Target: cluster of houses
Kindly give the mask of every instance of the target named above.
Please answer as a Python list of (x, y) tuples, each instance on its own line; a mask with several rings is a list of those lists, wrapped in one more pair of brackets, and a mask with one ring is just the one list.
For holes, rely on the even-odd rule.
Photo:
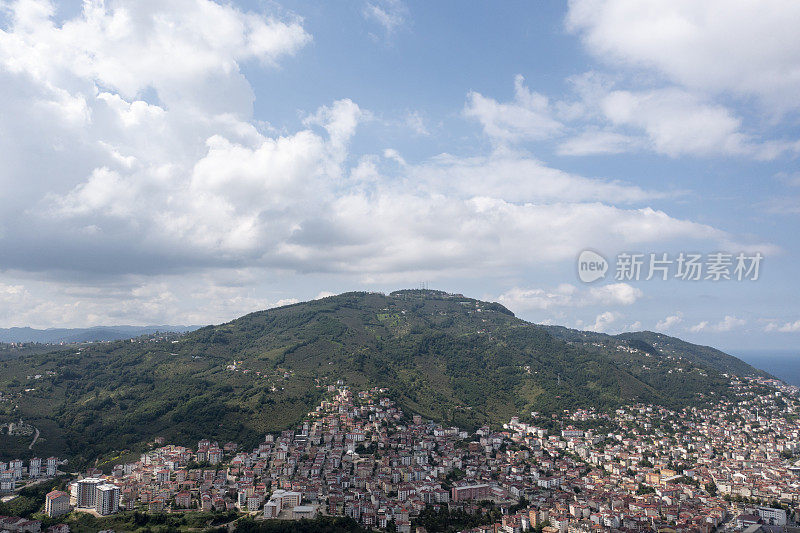
[(21, 481), (25, 480), (56, 476), (59, 463), (58, 457), (50, 457), (45, 460), (34, 457), (29, 460), (26, 467), (24, 460), (18, 459), (11, 460), (8, 463), (0, 462), (0, 493), (6, 493), (13, 492)]
[(45, 530), (48, 533), (70, 533), (70, 528), (65, 524), (52, 525), (43, 531), (41, 521), (28, 519), (19, 517), (12, 517), (0, 516), (0, 533), (40, 533)]
[(237, 510), (268, 519), (310, 518), (320, 514), (349, 516), (367, 527), (410, 533), (425, 508), (476, 518), (472, 523), (486, 523), (470, 533), (518, 533), (535, 528), (551, 533), (602, 531), (712, 531), (720, 528), (755, 531), (759, 527), (783, 528), (799, 515), (800, 469), (793, 464), (800, 440), (798, 390), (769, 380), (733, 379), (735, 397), (715, 399), (707, 405), (675, 411), (652, 405), (631, 405), (609, 413), (581, 409), (545, 417), (535, 412), (527, 422), (514, 417), (499, 431), (484, 427), (473, 433), (407, 415), (378, 388), (355, 393), (341, 383), (329, 386), (327, 397), (300, 425), (279, 435), (269, 435), (252, 451), (240, 451), (235, 443), (198, 442), (196, 451), (157, 440), (158, 447), (142, 455), (137, 462), (116, 465), (109, 476), (93, 470), (70, 485), (70, 491), (48, 494), (47, 510), (52, 517), (76, 507), (102, 515), (126, 508), (153, 512), (191, 510)]

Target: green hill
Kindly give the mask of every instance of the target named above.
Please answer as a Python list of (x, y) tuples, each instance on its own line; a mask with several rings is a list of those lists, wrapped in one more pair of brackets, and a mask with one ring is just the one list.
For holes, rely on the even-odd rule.
[(321, 399), (327, 385), (341, 379), (355, 388), (381, 386), (409, 412), (470, 428), (484, 423), (499, 425), (515, 414), (580, 407), (612, 408), (624, 402), (642, 401), (679, 406), (727, 393), (727, 381), (712, 367), (635, 350), (625, 352), (559, 339), (544, 328), (518, 319), (501, 305), (436, 291), (409, 290), (390, 294), (350, 293), (254, 313), (222, 325), (202, 328), (171, 342), (131, 341), (96, 344), (45, 354), (28, 355), (1, 363), (0, 391), (7, 400), (0, 402), (0, 422), (21, 418), (39, 428), (42, 435), (32, 451), (26, 450), (29, 440), (0, 435), (0, 456), (56, 454), (73, 457), (77, 463), (134, 446), (161, 434), (173, 442), (191, 444), (203, 436), (251, 445), (268, 433), (298, 422)]

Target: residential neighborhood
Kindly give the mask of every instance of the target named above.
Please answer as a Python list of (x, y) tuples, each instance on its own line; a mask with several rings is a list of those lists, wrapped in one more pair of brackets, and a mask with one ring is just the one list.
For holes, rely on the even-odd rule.
[[(714, 399), (713, 407), (694, 407), (676, 411), (652, 405), (631, 405), (606, 414), (591, 409), (546, 416), (533, 412), (527, 420), (515, 416), (501, 428), (483, 427), (474, 432), (436, 424), (417, 415), (408, 416), (379, 389), (353, 391), (341, 381), (326, 387), (326, 399), (295, 429), (267, 435), (254, 450), (240, 450), (236, 443), (203, 439), (193, 448), (165, 443), (162, 437), (137, 461), (115, 465), (109, 475), (92, 468), (69, 483), (68, 490), (47, 494), (46, 511), (53, 518), (73, 510), (103, 516), (129, 509), (151, 513), (233, 510), (261, 519), (295, 520), (323, 515), (349, 516), (365, 527), (407, 533), (424, 526), (426, 511), (471, 518), (462, 530), (478, 533), (536, 531), (558, 532), (609, 531), (775, 531), (794, 523), (800, 502), (800, 467), (794, 463), (800, 437), (798, 389), (772, 379), (731, 377), (735, 399)], [(58, 459), (50, 457), (44, 465), (37, 459), (0, 464), (2, 478), (16, 481), (26, 476), (52, 474)], [(33, 525), (4, 525), (8, 531), (34, 531)]]

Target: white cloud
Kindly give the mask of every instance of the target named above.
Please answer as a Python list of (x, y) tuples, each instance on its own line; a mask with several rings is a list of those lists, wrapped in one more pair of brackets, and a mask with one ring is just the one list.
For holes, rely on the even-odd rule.
[(373, 0), (365, 3), (363, 10), (363, 14), (366, 19), (375, 21), (382, 27), (387, 37), (391, 37), (394, 32), (405, 23), (408, 14), (408, 10), (404, 3), (400, 0)]
[(5, 305), (9, 312), (10, 315), (12, 310), (21, 305), (28, 296), (28, 293), (23, 285), (13, 285), (2, 283), (0, 283), (0, 301)]
[(390, 149), (384, 149), (383, 153), (383, 157), (387, 159), (395, 162), (402, 167), (407, 167), (407, 163), (397, 150), (389, 148)]
[(607, 311), (597, 315), (594, 324), (586, 328), (588, 331), (602, 332), (606, 332), (610, 330), (611, 326), (621, 318), (621, 314), (611, 311)]
[(74, 80), (85, 80), (117, 92), (125, 99), (135, 98), (149, 88), (154, 89), (162, 102), (175, 106), (191, 103), (213, 106), (213, 99), (227, 92), (246, 95), (250, 89), (238, 69), (238, 63), (253, 59), (272, 65), (282, 56), (294, 53), (311, 39), (298, 21), (279, 21), (208, 0), (145, 0), (132, 7), (123, 2), (92, 0), (84, 2), (82, 14), (59, 25), (53, 21), (55, 7), (46, 0), (21, 0), (9, 4), (11, 25), (8, 31), (0, 31), (0, 63), (11, 73), (25, 73), (45, 86), (63, 88), (73, 94), (76, 89), (88, 90), (88, 84), (76, 84)]
[(532, 289), (524, 289), (515, 287), (500, 295), (496, 300), (511, 310), (516, 312), (534, 309), (543, 310), (547, 310), (556, 307), (569, 307), (574, 305), (575, 297), (578, 290), (574, 285), (568, 284), (562, 284), (555, 288), (549, 290), (536, 288)]
[[(253, 266), (309, 272), (344, 272), (372, 279), (434, 270), (435, 276), (450, 272), (476, 272), (489, 267), (499, 271), (567, 259), (586, 246), (617, 248), (683, 238), (696, 242), (715, 243), (732, 239), (722, 231), (647, 208), (624, 209), (602, 203), (637, 203), (663, 195), (622, 182), (582, 177), (551, 168), (523, 153), (500, 148), (483, 157), (438, 156), (417, 164), (408, 164), (396, 150), (385, 150), (385, 160), (397, 163), (386, 176), (381, 158), (366, 155), (350, 170), (348, 142), (368, 114), (352, 101), (342, 99), (307, 116), (304, 128), (292, 134), (266, 135), (250, 122), (228, 114), (191, 113), (103, 92), (86, 98), (93, 117), (87, 126), (65, 130), (80, 143), (65, 152), (79, 160), (56, 187), (21, 178), (30, 170), (12, 165), (4, 169), (17, 191), (29, 187), (38, 212), (7, 216), (26, 220), (46, 242), (19, 231), (15, 253), (3, 258), (11, 268), (52, 268), (51, 257), (71, 256), (70, 268), (117, 272), (222, 266)], [(37, 242), (53, 256), (37, 254), (34, 266), (26, 249)], [(44, 202), (34, 194), (43, 188), (50, 191)], [(95, 249), (109, 250), (96, 259)], [(42, 117), (40, 131), (48, 130)], [(88, 155), (85, 146), (95, 146)]]
[(631, 305), (644, 295), (642, 291), (625, 283), (615, 283), (583, 290), (571, 284), (562, 284), (552, 289), (531, 288), (527, 289), (515, 287), (498, 296), (497, 301), (516, 312), (532, 310), (550, 310), (556, 308), (567, 308), (582, 307), (594, 305)]
[(781, 324), (777, 322), (771, 322), (766, 325), (764, 329), (765, 331), (772, 332), (774, 331), (787, 333), (800, 332), (800, 320), (793, 322), (788, 322)]
[[(88, 253), (102, 258), (91, 269), (104, 270), (109, 262), (137, 271), (146, 263), (176, 264), (198, 240), (187, 233), (197, 218), (226, 214), (228, 221), (218, 230), (229, 234), (223, 237), (208, 234), (201, 237), (240, 249), (249, 219), (220, 202), (208, 208), (203, 191), (191, 190), (193, 169), (206, 154), (205, 166), (213, 164), (213, 156), (226, 147), (252, 146), (265, 140), (250, 122), (253, 93), (238, 64), (252, 59), (269, 65), (301, 48), (310, 38), (299, 21), (281, 21), (206, 0), (145, 1), (137, 3), (134, 9), (122, 1), (85, 2), (80, 13), (58, 25), (53, 20), (54, 6), (42, 0), (28, 0), (6, 4), (9, 23), (0, 33), (0, 155), (0, 186), (8, 194), (0, 197), (0, 233), (5, 232), (6, 242), (16, 250), (4, 258), (7, 266), (51, 269), (56, 257), (79, 257), (90, 248), (108, 248), (105, 254)], [(322, 159), (329, 163), (350, 125), (332, 123)], [(199, 165), (197, 180), (201, 186), (214, 186), (204, 176)], [(309, 131), (295, 139), (295, 146), (312, 137)], [(173, 260), (153, 261), (153, 255), (171, 255)], [(24, 155), (44, 151), (49, 155), (32, 159)], [(42, 246), (52, 252), (39, 253)]]
[(256, 272), (234, 271), (211, 271), (178, 275), (126, 276), (110, 280), (94, 280), (90, 282), (49, 280), (23, 274), (11, 284), (0, 284), (0, 323), (5, 327), (17, 326), (46, 327), (82, 327), (115, 324), (150, 325), (174, 324), (197, 325), (226, 322), (236, 317), (255, 311), (296, 303), (298, 299), (279, 292), (266, 297), (258, 295), (250, 284)]
[(340, 246), (332, 246), (328, 243), (313, 242), (314, 246), (303, 246), (301, 236), (281, 250), (298, 261), (324, 262), (328, 269), (352, 272), (383, 272), (412, 271), (424, 266), (438, 271), (437, 276), (442, 276), (444, 267), (450, 273), (503, 272), (523, 266), (575, 259), (575, 251), (591, 246), (610, 249), (624, 240), (631, 247), (646, 242), (684, 238), (699, 239), (721, 236), (718, 230), (691, 222), (677, 220), (651, 209), (620, 209), (596, 203), (574, 204), (514, 204), (497, 198), (481, 197), (457, 199), (436, 195), (422, 195), (392, 191), (384, 191), (377, 194), (358, 193), (339, 197), (332, 205), (328, 229), (348, 238)]
[(425, 120), (420, 112), (417, 111), (407, 112), (405, 119), (405, 123), (407, 127), (416, 134), (422, 136), (429, 136), (430, 132), (426, 125)]
[(269, 306), (268, 304), (267, 308), (272, 307), (280, 307), (295, 304), (300, 302), (301, 301), (296, 298), (286, 298), (278, 300), (274, 304), (274, 306)]
[(712, 324), (708, 321), (703, 321), (689, 328), (690, 331), (696, 333), (707, 331), (714, 332), (728, 332), (739, 328), (747, 323), (745, 319), (740, 319), (734, 316), (726, 315), (723, 320), (715, 324)]
[(579, 156), (631, 152), (647, 150), (673, 157), (685, 155), (702, 156), (738, 156), (766, 160), (773, 159), (784, 153), (800, 152), (800, 141), (763, 140), (758, 136), (745, 133), (741, 119), (725, 106), (708, 101), (704, 96), (676, 87), (642, 90), (614, 90), (614, 81), (590, 72), (571, 80), (577, 99), (565, 99), (552, 102), (544, 95), (530, 91), (519, 74), (515, 79), (515, 100), (505, 104), (475, 92), (469, 93), (464, 115), (479, 121), (485, 133), (498, 147), (516, 143), (566, 137), (555, 147), (558, 155)]
[(732, 330), (740, 327), (746, 325), (746, 320), (737, 318), (732, 316), (725, 316), (722, 322), (717, 325), (717, 330), (723, 332)]
[(354, 134), (359, 122), (370, 117), (370, 114), (360, 109), (358, 105), (353, 102), (349, 99), (336, 100), (332, 106), (322, 106), (315, 113), (304, 120), (304, 124), (309, 125), (318, 125), (323, 127), (327, 131), (332, 142), (336, 148), (341, 149)]
[(800, 14), (800, 4), (781, 0), (748, 1), (744, 0), (715, 0), (700, 2), (692, 0), (659, 0), (644, 2), (632, 0), (570, 0), (566, 27), (581, 35), (588, 50), (598, 57), (613, 63), (652, 69), (683, 86), (705, 92), (729, 93), (746, 97), (755, 97), (775, 110), (798, 108), (796, 95), (800, 92), (800, 34), (796, 29)]
[(524, 78), (518, 74), (515, 78), (515, 97), (512, 103), (500, 103), (493, 99), (484, 96), (474, 91), (469, 93), (464, 111), (465, 116), (476, 119), (481, 123), (484, 133), (492, 139), (498, 142), (514, 142), (522, 140), (536, 140), (549, 138), (562, 133), (563, 125), (554, 117), (555, 111), (551, 107), (547, 97), (541, 94), (532, 92), (524, 85)]
[(319, 299), (328, 297), (333, 296), (334, 296), (338, 293), (327, 291), (320, 291), (315, 297), (314, 299)]
[(632, 286), (626, 283), (614, 283), (590, 288), (589, 293), (593, 301), (607, 305), (619, 304), (620, 305), (630, 305), (634, 303), (643, 296), (643, 292), (639, 289)]
[(677, 314), (667, 316), (656, 324), (655, 329), (661, 331), (668, 330), (679, 324), (683, 321), (683, 314), (680, 312), (675, 313)]
[(548, 166), (524, 153), (505, 149), (493, 150), (489, 156), (477, 157), (459, 157), (443, 154), (408, 169), (409, 176), (416, 182), (432, 191), (471, 196), (492, 196), (515, 202), (594, 202), (631, 203), (664, 197), (664, 193), (644, 190), (637, 186), (617, 181), (585, 177), (565, 172)]
[[(262, 137), (250, 145), (232, 142), (220, 135), (209, 138), (207, 152), (192, 168), (186, 185), (167, 168), (162, 177), (134, 173), (126, 178), (117, 172), (102, 168), (56, 203), (55, 217), (98, 227), (101, 233), (122, 228), (134, 235), (143, 230), (151, 241), (206, 261), (245, 260), (248, 264), (286, 268), (308, 272), (344, 272), (374, 275), (430, 269), (440, 272), (476, 272), (491, 268), (500, 270), (570, 259), (584, 247), (616, 248), (681, 239), (711, 243), (729, 240), (729, 235), (708, 226), (674, 218), (653, 209), (622, 209), (597, 202), (567, 203), (559, 200), (572, 195), (619, 201), (647, 194), (633, 187), (559, 174), (534, 162), (515, 160), (463, 161), (451, 158), (400, 168), (418, 187), (383, 180), (373, 159), (361, 160), (349, 177), (340, 167), (346, 153), (345, 142), (334, 134), (324, 137), (307, 130), (281, 138)], [(533, 179), (517, 190), (491, 189), (491, 183), (504, 177), (504, 168), (527, 168), (557, 177), (537, 190)], [(623, 283), (589, 290), (595, 300), (624, 303), (638, 298), (639, 291)], [(438, 185), (449, 172), (459, 172), (464, 190), (448, 191)], [(344, 114), (359, 114), (357, 106), (338, 106)], [(339, 184), (354, 179), (353, 188), (342, 190)], [(529, 190), (538, 197), (520, 197)], [(502, 199), (505, 194), (524, 204)], [(538, 198), (554, 203), (531, 203)], [(402, 161), (398, 153), (389, 156)]]
[(308, 122), (322, 125), (328, 134), (326, 138), (307, 129), (290, 136), (273, 138), (252, 132), (247, 140), (233, 140), (230, 134), (214, 134), (206, 140), (206, 153), (189, 167), (181, 167), (167, 162), (152, 161), (136, 171), (124, 175), (121, 170), (95, 169), (87, 181), (78, 185), (61, 198), (54, 199), (54, 209), (49, 212), (53, 218), (88, 219), (105, 231), (109, 228), (124, 228), (137, 234), (141, 228), (166, 244), (174, 242), (201, 252), (242, 253), (268, 248), (281, 238), (288, 238), (302, 211), (319, 204), (318, 192), (340, 177), (347, 141), (352, 134), (360, 115), (359, 107), (349, 101), (339, 101), (329, 108), (323, 108)]
[[(741, 121), (724, 107), (705, 103), (691, 93), (675, 88), (640, 92), (612, 91), (601, 102), (602, 111), (611, 123), (617, 126), (630, 126), (644, 131), (654, 151), (674, 157), (685, 154), (702, 155), (746, 155), (761, 159), (772, 159), (785, 150), (797, 150), (797, 145), (790, 143), (771, 142), (765, 143), (755, 142), (741, 132)], [(619, 142), (610, 148), (621, 146)]]
[(557, 151), (560, 155), (566, 155), (579, 156), (601, 154), (614, 154), (627, 152), (635, 150), (644, 144), (638, 138), (612, 131), (602, 130), (592, 128), (564, 141), (558, 146)]

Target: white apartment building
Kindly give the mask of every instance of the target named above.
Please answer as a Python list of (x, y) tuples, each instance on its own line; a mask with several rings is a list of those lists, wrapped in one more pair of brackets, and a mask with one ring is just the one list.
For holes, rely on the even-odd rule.
[(116, 513), (119, 509), (120, 491), (119, 487), (113, 484), (108, 483), (104, 483), (96, 487), (96, 499), (95, 510), (101, 515), (108, 515)]

